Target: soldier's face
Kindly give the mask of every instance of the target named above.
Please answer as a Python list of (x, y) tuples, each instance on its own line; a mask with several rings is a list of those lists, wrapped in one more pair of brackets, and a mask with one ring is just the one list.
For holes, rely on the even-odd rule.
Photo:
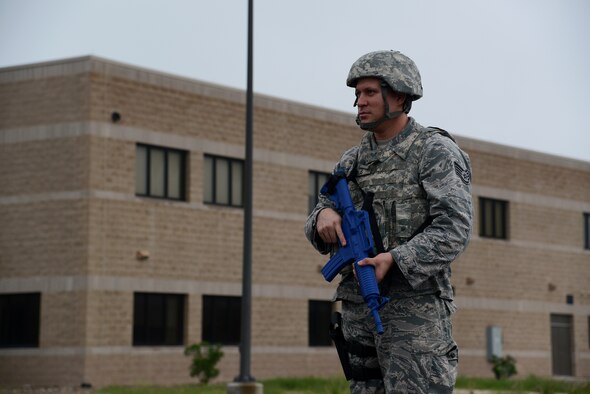
[(357, 98), (358, 115), (361, 122), (366, 123), (377, 121), (383, 117), (385, 113), (385, 108), (381, 91), (380, 80), (376, 78), (362, 78), (357, 83), (355, 90), (356, 100)]

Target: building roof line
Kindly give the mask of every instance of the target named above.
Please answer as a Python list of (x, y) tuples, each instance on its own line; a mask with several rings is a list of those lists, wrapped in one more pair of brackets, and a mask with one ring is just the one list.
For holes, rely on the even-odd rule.
[[(70, 75), (93, 72), (113, 77), (117, 77), (189, 93), (207, 96), (223, 100), (245, 104), (245, 89), (240, 89), (173, 74), (117, 61), (93, 55), (87, 55), (58, 60), (54, 60), (30, 64), (0, 68), (0, 83), (7, 83), (27, 80)], [(530, 150), (497, 143), (456, 135), (457, 143), (465, 149), (500, 155), (511, 158), (585, 171), (590, 171), (590, 162), (577, 159)], [(354, 114), (316, 106), (291, 100), (255, 93), (254, 98), (256, 107), (298, 116), (349, 126), (355, 126), (354, 119)]]

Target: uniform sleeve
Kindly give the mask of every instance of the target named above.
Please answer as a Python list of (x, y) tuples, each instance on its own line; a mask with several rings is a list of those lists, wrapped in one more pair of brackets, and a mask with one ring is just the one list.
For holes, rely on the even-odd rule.
[(412, 287), (417, 288), (430, 278), (449, 268), (450, 264), (465, 249), (471, 236), (473, 212), (471, 189), (471, 167), (468, 155), (459, 149), (450, 138), (437, 135), (427, 141), (419, 166), (420, 182), (427, 195), (431, 224), (409, 241), (390, 251), (396, 263)]
[(320, 194), (318, 203), (314, 209), (308, 217), (305, 226), (305, 233), (307, 238), (315, 249), (319, 251), (322, 254), (328, 254), (331, 250), (331, 246), (326, 244), (322, 240), (319, 236), (316, 230), (316, 225), (317, 217), (321, 210), (328, 208), (334, 208), (333, 203), (325, 196)]

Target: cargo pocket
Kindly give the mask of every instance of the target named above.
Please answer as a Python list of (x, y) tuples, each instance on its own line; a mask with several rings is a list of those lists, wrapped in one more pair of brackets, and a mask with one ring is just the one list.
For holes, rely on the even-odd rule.
[(411, 215), (411, 203), (407, 202), (397, 202), (393, 201), (392, 204), (391, 209), (393, 213), (393, 234), (395, 234), (395, 237), (405, 239), (410, 237), (411, 233), (410, 223)]
[(452, 393), (455, 385), (457, 375), (458, 355), (458, 349), (455, 344), (449, 351), (442, 355), (433, 355), (432, 360), (431, 369), (429, 379), (429, 393)]

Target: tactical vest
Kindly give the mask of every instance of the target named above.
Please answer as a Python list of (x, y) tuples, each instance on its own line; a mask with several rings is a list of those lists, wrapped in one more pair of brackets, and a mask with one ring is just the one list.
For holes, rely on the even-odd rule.
[[(351, 180), (349, 184), (351, 195), (357, 209), (361, 208), (365, 193), (374, 192), (373, 207), (385, 251), (390, 250), (406, 242), (429, 224), (429, 207), (426, 194), (420, 183), (419, 167), (425, 145), (428, 140), (437, 134), (453, 139), (445, 130), (434, 128), (425, 128), (415, 123), (415, 127), (404, 131), (385, 147), (378, 149), (371, 132), (364, 135), (360, 145), (353, 148), (345, 155), (340, 163)], [(380, 284), (382, 296), (400, 297), (435, 293), (439, 290), (435, 278), (427, 282), (419, 289), (412, 289), (396, 265)], [(355, 292), (356, 281), (352, 278), (344, 277), (337, 295), (338, 298), (357, 300), (349, 292)]]

